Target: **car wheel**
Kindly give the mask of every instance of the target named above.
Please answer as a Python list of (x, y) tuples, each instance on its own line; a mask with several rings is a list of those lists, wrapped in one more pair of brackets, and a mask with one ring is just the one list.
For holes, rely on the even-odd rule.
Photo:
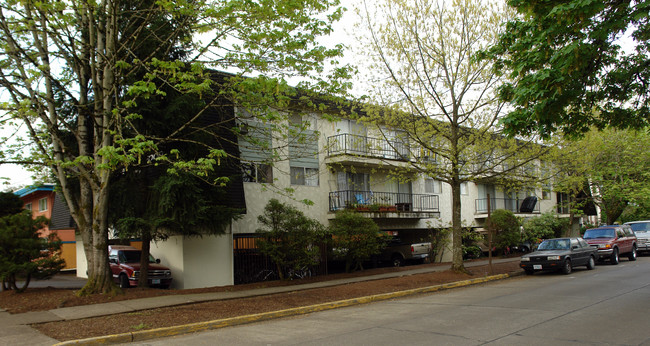
[(120, 274), (119, 279), (119, 287), (122, 288), (129, 288), (130, 286), (128, 278), (125, 274)]
[(617, 265), (619, 262), (619, 255), (618, 248), (615, 248), (610, 258), (610, 261), (612, 265)]
[(394, 256), (392, 259), (392, 263), (393, 267), (399, 267), (403, 266), (404, 262), (404, 259), (400, 256)]
[(562, 273), (566, 275), (570, 274), (572, 271), (571, 261), (568, 259), (566, 259), (563, 264), (562, 269)]
[(593, 256), (590, 256), (590, 257), (587, 263), (586, 268), (589, 270), (593, 270), (595, 267), (595, 261)]
[(633, 246), (631, 253), (628, 256), (629, 261), (635, 261), (637, 257), (637, 252), (636, 247)]
[(528, 275), (532, 275), (534, 274), (534, 270), (530, 269), (524, 269), (527, 276)]

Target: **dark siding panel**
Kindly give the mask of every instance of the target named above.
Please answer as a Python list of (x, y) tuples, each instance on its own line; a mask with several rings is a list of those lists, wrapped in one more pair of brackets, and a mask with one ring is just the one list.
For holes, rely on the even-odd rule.
[(60, 194), (55, 194), (55, 198), (52, 213), (50, 225), (50, 230), (77, 228), (67, 206)]
[(214, 106), (207, 111), (200, 121), (205, 127), (215, 127), (214, 129), (219, 135), (215, 137), (216, 143), (211, 143), (212, 146), (223, 149), (228, 154), (228, 158), (221, 161), (221, 165), (215, 169), (219, 170), (219, 174), (231, 178), (226, 190), (227, 205), (231, 207), (245, 209), (246, 205), (245, 201), (240, 160), (239, 161), (240, 153), (237, 143), (237, 137), (232, 129), (236, 127), (234, 108), (226, 102), (221, 102), (221, 104)]

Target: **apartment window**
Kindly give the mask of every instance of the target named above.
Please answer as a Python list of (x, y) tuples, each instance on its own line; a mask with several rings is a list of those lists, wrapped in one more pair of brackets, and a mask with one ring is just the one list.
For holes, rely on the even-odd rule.
[(430, 178), (426, 178), (428, 179), (425, 179), (425, 192), (431, 194), (441, 194), (441, 181), (435, 180)]
[(461, 195), (467, 195), (469, 194), (468, 189), (468, 182), (462, 182), (460, 185), (460, 191)]
[(269, 183), (273, 183), (272, 165), (256, 163), (246, 162), (242, 162), (242, 166), (243, 182)]
[(39, 211), (46, 211), (47, 209), (47, 197), (43, 198), (41, 198), (38, 203), (39, 203)]
[(564, 193), (557, 193), (557, 212), (560, 214), (569, 214), (569, 203), (568, 194)]
[(319, 179), (318, 181), (319, 172), (317, 168), (295, 167), (290, 167), (291, 180), (291, 184), (294, 185), (317, 186), (319, 185)]
[(31, 211), (32, 211), (32, 203), (27, 203), (24, 205), (24, 209)]
[(550, 200), (551, 198), (551, 185), (550, 183), (548, 184), (544, 184), (542, 187), (542, 199), (545, 200)]

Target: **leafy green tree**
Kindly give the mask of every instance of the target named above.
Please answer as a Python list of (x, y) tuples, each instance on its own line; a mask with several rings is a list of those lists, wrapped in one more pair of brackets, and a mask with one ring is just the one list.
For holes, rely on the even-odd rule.
[(617, 221), (627, 207), (642, 208), (650, 205), (648, 198), (650, 194), (650, 178), (647, 173), (650, 168), (650, 154), (647, 149), (650, 144), (650, 135), (647, 131), (605, 129), (601, 131), (593, 130), (584, 134), (583, 138), (566, 143), (562, 150), (558, 165), (565, 174), (557, 177), (557, 191), (574, 192), (587, 189), (590, 193), (591, 199), (600, 209), (605, 223), (612, 224)]
[(548, 149), (532, 139), (516, 139), (503, 137), (498, 121), (504, 114), (504, 103), (497, 98), (496, 89), (502, 81), (502, 74), (495, 72), (490, 61), (476, 59), (476, 54), (496, 43), (501, 24), (507, 16), (505, 9), (494, 2), (462, 0), (449, 1), (421, 0), (416, 1), (388, 0), (375, 3), (365, 2), (366, 8), (361, 12), (369, 33), (363, 46), (371, 63), (372, 78), (370, 94), (372, 106), (364, 107), (365, 115), (362, 120), (375, 125), (385, 138), (397, 138), (393, 142), (408, 143), (411, 152), (405, 153), (403, 148), (393, 148), (408, 158), (409, 168), (392, 173), (406, 181), (416, 172), (448, 184), (451, 188), (452, 268), (457, 271), (465, 271), (463, 264), (461, 202), (461, 186), (468, 182), (482, 180), (515, 190), (521, 187), (534, 185), (538, 176), (531, 167)]
[(517, 218), (512, 211), (503, 209), (497, 209), (492, 212), (486, 222), (486, 229), (490, 232), (495, 235), (495, 237), (493, 245), (499, 249), (504, 249), (516, 246), (521, 242), (522, 238), (520, 221)]
[(334, 251), (335, 258), (345, 260), (345, 270), (348, 272), (359, 270), (363, 270), (363, 261), (369, 260), (374, 255), (379, 254), (386, 244), (385, 239), (380, 233), (379, 227), (373, 220), (351, 211), (344, 210), (337, 212), (335, 218), (331, 222), (329, 230), (332, 236), (332, 247)]
[[(27, 288), (32, 278), (37, 279), (47, 279), (61, 270), (65, 264), (64, 260), (59, 257), (58, 253), (61, 243), (53, 232), (46, 238), (42, 238), (38, 231), (48, 224), (49, 220), (43, 217), (33, 218), (31, 211), (24, 210), (20, 212), (0, 217), (0, 275), (3, 290), (15, 290), (21, 293)], [(22, 287), (17, 284), (17, 280), (24, 280)]]
[(485, 243), (484, 237), (480, 232), (475, 231), (471, 228), (465, 228), (463, 231), (463, 258), (466, 259), (478, 258), (483, 254), (479, 243)]
[(537, 244), (540, 240), (563, 236), (568, 225), (568, 219), (559, 218), (558, 215), (552, 212), (547, 212), (539, 216), (525, 220), (523, 224), (523, 241), (528, 242), (532, 245)]
[(437, 229), (429, 228), (429, 239), (426, 239), (431, 242), (431, 247), (430, 258), (431, 262), (435, 262), (436, 259), (441, 262), (443, 259), (445, 250), (448, 249), (450, 241), (450, 236), (453, 230), (449, 227), (444, 228), (439, 228)]
[[(240, 217), (240, 210), (226, 206), (225, 191), (221, 188), (204, 182), (193, 175), (185, 173), (169, 174), (165, 170), (154, 167), (142, 167), (139, 173), (131, 175), (128, 174), (115, 178), (111, 195), (112, 206), (109, 216), (118, 236), (122, 238), (140, 238), (142, 242), (141, 268), (138, 287), (147, 287), (150, 246), (151, 241), (165, 240), (171, 235), (181, 235), (199, 237), (212, 234), (222, 234), (231, 221)], [(156, 176), (156, 170), (160, 175)]]
[(11, 215), (20, 213), (23, 209), (24, 202), (17, 196), (13, 193), (9, 192), (0, 192), (0, 218), (7, 215)]
[(508, 4), (518, 11), (518, 15), (512, 17), (501, 34), (499, 43), (489, 50), (496, 61), (495, 70), (506, 70), (513, 81), (501, 86), (501, 99), (508, 101), (515, 107), (502, 122), (510, 133), (527, 134), (537, 133), (543, 136), (549, 136), (558, 130), (573, 135), (589, 131), (591, 127), (641, 128), (650, 124), (650, 110), (649, 106), (650, 84), (649, 52), (650, 26), (648, 12), (650, 5), (647, 1), (629, 0), (581, 1), (508, 0)]
[[(153, 164), (165, 162), (172, 172), (186, 171), (200, 176), (214, 169), (227, 154), (222, 140), (207, 144), (202, 158), (185, 159), (171, 143), (184, 142), (187, 132), (199, 132), (208, 127), (203, 116), (212, 109), (237, 105), (256, 110), (255, 115), (266, 120), (286, 119), (290, 101), (310, 96), (312, 92), (337, 95), (347, 88), (348, 69), (334, 64), (343, 46), (328, 48), (317, 43), (317, 37), (331, 33), (331, 24), (343, 14), (338, 0), (266, 1), (158, 1), (46, 2), (29, 0), (24, 2), (0, 1), (0, 86), (6, 98), (1, 106), (3, 124), (23, 124), (28, 133), (24, 142), (4, 141), (0, 163), (27, 164), (51, 168), (81, 236), (88, 265), (88, 281), (81, 293), (111, 292), (113, 287), (108, 260), (109, 193), (112, 172), (130, 169), (133, 164), (149, 160)], [(170, 89), (180, 94), (190, 94), (203, 101), (199, 111), (188, 115), (178, 129), (163, 136), (146, 132), (147, 121), (138, 121), (148, 114), (138, 107), (153, 99), (166, 96)], [(302, 78), (299, 95), (283, 81), (284, 76)], [(234, 71), (231, 76), (216, 78), (207, 68)], [(26, 145), (33, 151), (30, 156), (23, 155)], [(322, 104), (304, 101), (306, 105), (317, 108)], [(244, 78), (246, 74), (260, 77)], [(222, 179), (210, 183), (221, 184)]]
[(276, 199), (271, 199), (267, 204), (263, 214), (258, 216), (258, 220), (262, 227), (256, 230), (262, 237), (257, 243), (259, 250), (270, 258), (276, 266), (280, 280), (285, 278), (285, 272), (292, 270), (299, 271), (318, 263), (320, 258), (320, 249), (317, 244), (323, 240), (324, 228), (318, 221), (307, 217), (294, 207), (280, 202)]

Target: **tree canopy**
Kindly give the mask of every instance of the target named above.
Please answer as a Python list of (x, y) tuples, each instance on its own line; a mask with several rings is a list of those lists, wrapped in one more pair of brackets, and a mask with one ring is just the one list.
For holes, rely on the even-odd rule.
[[(41, 279), (49, 278), (63, 268), (65, 263), (59, 256), (58, 250), (60, 249), (61, 243), (54, 233), (47, 235), (41, 234), (40, 230), (48, 224), (49, 220), (42, 216), (32, 218), (32, 211), (22, 209), (23, 202), (19, 197), (11, 193), (0, 193), (0, 206), (8, 208), (0, 208), (0, 278), (3, 290), (14, 290), (21, 292), (27, 288), (32, 278)], [(22, 286), (17, 281), (23, 281)]]
[(320, 258), (320, 249), (317, 243), (322, 242), (324, 234), (324, 226), (317, 221), (306, 216), (299, 210), (294, 207), (281, 202), (276, 199), (270, 199), (265, 208), (263, 214), (258, 216), (258, 220), (261, 226), (256, 232), (262, 236), (257, 242), (260, 252), (268, 256), (275, 265), (280, 279), (285, 279), (290, 272), (306, 270), (310, 267), (317, 264)]
[(509, 0), (508, 4), (517, 10), (518, 14), (508, 22), (500, 36), (499, 43), (489, 50), (495, 61), (495, 71), (505, 70), (513, 80), (500, 87), (500, 99), (510, 102), (514, 109), (501, 121), (510, 134), (525, 134), (538, 133), (546, 138), (558, 130), (570, 135), (578, 135), (588, 131), (593, 126), (600, 128), (611, 126), (619, 128), (640, 128), (650, 124), (650, 65), (649, 54), (650, 24), (649, 20), (650, 2), (635, 0), (577, 0), (565, 1)]
[[(347, 87), (348, 68), (336, 65), (336, 59), (341, 53), (342, 46), (326, 47), (318, 43), (317, 37), (331, 33), (331, 23), (340, 18), (342, 11), (337, 0), (312, 0), (272, 2), (229, 1), (113, 1), (90, 2), (72, 0), (64, 2), (0, 1), (0, 84), (5, 98), (1, 105), (3, 126), (20, 125), (27, 133), (26, 141), (4, 140), (0, 163), (30, 164), (51, 169), (80, 232), (88, 265), (89, 280), (82, 293), (109, 292), (113, 287), (108, 264), (107, 244), (108, 232), (108, 198), (112, 173), (145, 161), (153, 165), (165, 162), (171, 172), (188, 172), (203, 178), (229, 154), (224, 149), (224, 140), (205, 143), (203, 156), (187, 158), (175, 144), (188, 142), (187, 133), (204, 132), (206, 116), (211, 111), (227, 113), (235, 104), (256, 110), (255, 115), (265, 120), (279, 120), (292, 101), (312, 92), (339, 94)], [(177, 112), (187, 112), (176, 128), (163, 134), (148, 132), (143, 117), (156, 117), (155, 110), (148, 112), (141, 107), (172, 93), (194, 97), (201, 101), (197, 108), (180, 108)], [(300, 96), (282, 78), (299, 77)], [(208, 68), (231, 72), (217, 78)], [(221, 184), (224, 180), (217, 177), (210, 183)], [(316, 102), (304, 102), (309, 106), (320, 107)], [(224, 124), (216, 118), (214, 127)]]
[(386, 244), (387, 237), (380, 234), (379, 226), (371, 219), (359, 214), (346, 210), (336, 212), (335, 218), (331, 222), (329, 230), (332, 236), (332, 246), (335, 258), (345, 260), (345, 266), (346, 272), (357, 270), (363, 270), (363, 261), (369, 260), (371, 256), (379, 254)]
[(562, 174), (556, 177), (556, 190), (575, 195), (581, 192), (586, 192), (592, 201), (600, 208), (602, 221), (609, 225), (616, 222), (627, 207), (644, 208), (650, 204), (649, 178), (650, 164), (650, 154), (647, 149), (650, 145), (650, 136), (647, 131), (605, 129), (601, 131), (593, 130), (585, 134), (583, 138), (573, 141), (567, 142), (561, 151), (556, 164)]
[[(416, 172), (448, 184), (453, 192), (451, 201), (453, 238), (453, 269), (463, 271), (461, 200), (461, 184), (478, 181), (516, 191), (521, 188), (535, 185), (537, 160), (548, 150), (532, 138), (509, 138), (503, 135), (499, 122), (504, 113), (504, 102), (498, 99), (496, 91), (505, 76), (495, 72), (491, 61), (476, 59), (477, 54), (495, 43), (507, 14), (503, 4), (481, 1), (458, 0), (452, 1), (422, 0), (414, 1), (389, 0), (376, 3), (365, 2), (366, 7), (362, 12), (364, 24), (371, 34), (364, 38), (374, 80), (368, 84), (371, 106), (365, 108), (363, 120), (376, 126), (385, 138), (397, 138), (389, 143), (408, 143), (409, 168), (394, 174), (405, 181)], [(394, 150), (405, 151), (392, 144)]]

